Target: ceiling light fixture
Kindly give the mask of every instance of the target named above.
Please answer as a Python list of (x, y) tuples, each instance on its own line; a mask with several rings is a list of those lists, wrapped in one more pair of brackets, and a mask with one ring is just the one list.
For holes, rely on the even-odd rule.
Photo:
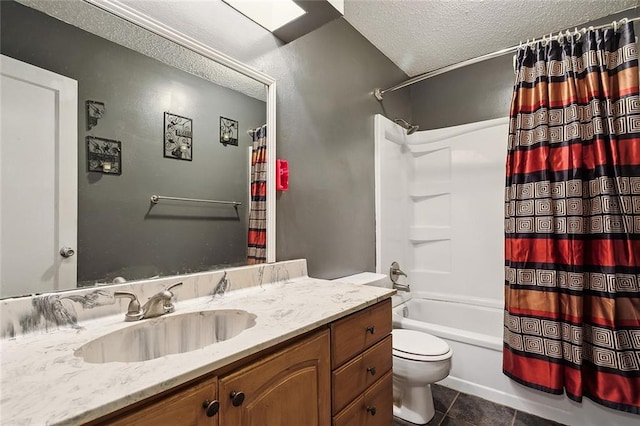
[(263, 27), (272, 32), (305, 14), (306, 12), (292, 0), (223, 0), (224, 2)]

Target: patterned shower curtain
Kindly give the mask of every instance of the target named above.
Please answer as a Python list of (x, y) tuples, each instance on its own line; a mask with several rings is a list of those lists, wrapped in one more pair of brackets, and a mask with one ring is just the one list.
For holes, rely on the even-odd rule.
[(517, 55), (517, 74), (512, 101), (506, 172), (505, 210), (505, 302), (503, 368), (505, 374), (521, 384), (554, 394), (566, 393), (572, 400), (581, 401), (583, 396), (611, 408), (640, 414), (640, 104), (638, 82), (638, 55), (632, 23), (624, 23), (619, 30), (591, 30), (576, 39), (540, 43), (520, 49)]
[(249, 216), (248, 245), (247, 260), (248, 264), (257, 264), (266, 262), (266, 193), (267, 161), (267, 128), (266, 125), (254, 130), (251, 165), (251, 204)]

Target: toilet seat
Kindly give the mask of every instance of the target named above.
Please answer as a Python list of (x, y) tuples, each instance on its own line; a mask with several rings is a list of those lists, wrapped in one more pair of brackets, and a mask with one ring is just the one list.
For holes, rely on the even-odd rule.
[(451, 358), (452, 352), (447, 343), (443, 340), (435, 336), (419, 331), (403, 329), (392, 329), (393, 343), (393, 356), (410, 360), (428, 362), (439, 361)]

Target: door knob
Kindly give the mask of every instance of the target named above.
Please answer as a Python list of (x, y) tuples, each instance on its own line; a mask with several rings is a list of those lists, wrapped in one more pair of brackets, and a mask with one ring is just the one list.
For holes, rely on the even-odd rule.
[(232, 401), (233, 406), (237, 407), (241, 405), (244, 401), (245, 397), (244, 393), (240, 391), (236, 392), (237, 391), (234, 391), (230, 393), (230, 397)]
[(72, 248), (68, 247), (64, 247), (60, 249), (60, 255), (66, 258), (72, 257), (75, 253), (75, 252)]
[(368, 369), (367, 367), (367, 372), (372, 375), (372, 376), (376, 374), (376, 368), (374, 367), (369, 367)]
[(216, 415), (219, 410), (219, 401), (217, 400), (212, 401), (206, 400), (205, 400), (202, 405), (205, 410), (208, 417), (212, 417)]
[(375, 407), (367, 407), (366, 411), (372, 415), (373, 416), (375, 416), (377, 411)]

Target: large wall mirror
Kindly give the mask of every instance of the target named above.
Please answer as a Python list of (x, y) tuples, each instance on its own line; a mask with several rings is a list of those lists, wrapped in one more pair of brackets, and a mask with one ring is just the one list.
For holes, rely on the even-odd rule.
[[(0, 297), (10, 297), (204, 271), (248, 263), (248, 228), (266, 225), (266, 262), (275, 262), (275, 210), (273, 181), (275, 150), (275, 80), (113, 0), (34, 0), (0, 2), (2, 71), (1, 210)], [(266, 134), (266, 170), (259, 179), (266, 180), (266, 196), (254, 193), (253, 206), (260, 211), (250, 225), (252, 175), (251, 170), (252, 146)]]

